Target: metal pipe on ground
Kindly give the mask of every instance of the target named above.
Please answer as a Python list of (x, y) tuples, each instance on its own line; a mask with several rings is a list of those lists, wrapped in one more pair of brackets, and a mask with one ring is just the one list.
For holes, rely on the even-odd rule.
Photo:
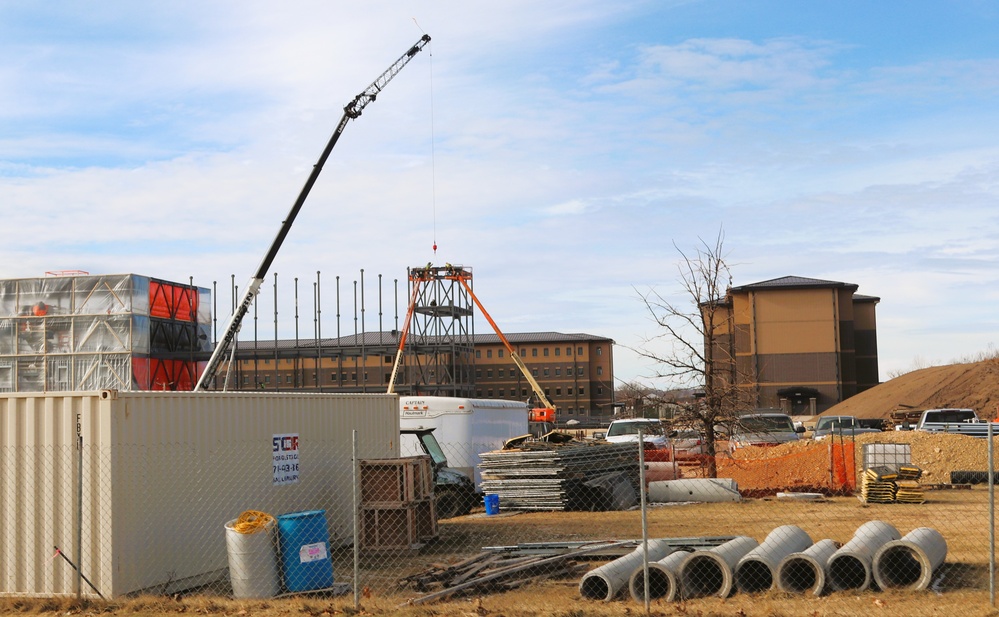
[[(677, 575), (681, 564), (689, 556), (689, 551), (683, 550), (678, 550), (655, 562), (649, 563), (649, 572), (648, 587), (650, 600), (658, 600), (673, 601), (679, 599), (679, 587)], [(632, 574), (629, 581), (629, 589), (631, 597), (637, 602), (643, 603), (645, 599), (645, 585), (644, 568), (640, 565)]]
[(777, 566), (788, 555), (805, 550), (813, 544), (811, 537), (802, 528), (792, 525), (785, 525), (776, 528), (765, 538), (764, 542), (741, 558), (734, 569), (735, 584), (738, 591), (744, 593), (757, 593), (770, 590), (775, 586)]
[(821, 595), (826, 585), (825, 567), (829, 559), (840, 547), (839, 543), (829, 539), (824, 539), (814, 544), (803, 552), (793, 553), (787, 556), (778, 564), (776, 578), (778, 590), (788, 593), (811, 594), (817, 596)]
[(921, 590), (929, 587), (934, 570), (944, 562), (947, 552), (947, 543), (939, 532), (932, 528), (922, 527), (913, 530), (898, 540), (886, 543), (875, 553), (872, 565), (874, 580), (882, 590), (895, 589), (904, 589)]
[[(585, 574), (579, 584), (579, 590), (582, 597), (588, 599), (609, 601), (615, 598), (628, 582), (630, 577), (636, 568), (642, 571), (645, 558), (644, 547), (640, 546), (633, 551)], [(649, 539), (648, 544), (648, 558), (650, 562), (660, 560), (676, 550), (668, 540), (656, 539)]]
[(826, 567), (827, 580), (831, 589), (837, 591), (852, 590), (863, 591), (869, 588), (873, 579), (871, 569), (873, 557), (877, 550), (887, 543), (902, 538), (896, 527), (882, 521), (870, 521), (860, 526), (851, 540), (839, 549), (830, 557)]
[(654, 503), (675, 502), (736, 502), (741, 500), (741, 495), (738, 490), (735, 480), (724, 478), (692, 478), (649, 482), (649, 501)]
[(729, 596), (733, 589), (733, 569), (740, 559), (760, 544), (754, 539), (747, 536), (739, 536), (715, 548), (695, 551), (686, 557), (680, 567), (679, 574), (681, 597), (687, 599), (710, 596), (725, 598)]

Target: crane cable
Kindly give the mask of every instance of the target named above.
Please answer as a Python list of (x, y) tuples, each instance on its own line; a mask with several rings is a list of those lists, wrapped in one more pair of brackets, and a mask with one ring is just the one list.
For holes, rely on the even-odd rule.
[[(432, 248), (435, 256), (438, 246), (436, 238), (436, 168), (435, 145), (434, 107), (433, 72), (433, 62), (432, 43), (428, 43), (430, 82), (430, 103), (431, 157), (432, 209), (432, 231), (433, 241)], [(413, 22), (422, 33), (427, 34), (419, 25), (415, 17), (413, 17)]]

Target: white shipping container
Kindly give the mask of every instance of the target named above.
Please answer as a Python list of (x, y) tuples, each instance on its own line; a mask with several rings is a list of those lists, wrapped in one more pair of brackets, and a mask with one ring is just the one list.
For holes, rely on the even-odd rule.
[[(248, 509), (272, 514), (325, 509), (332, 543), (350, 541), (352, 534), (352, 431), (357, 429), (360, 458), (387, 458), (399, 456), (398, 400), (396, 395), (367, 395), (250, 393), (122, 392), (105, 390), (97, 392), (0, 394), (0, 594), (49, 596), (75, 593), (76, 573), (65, 560), (53, 555), (57, 545), (106, 598), (146, 589), (167, 593), (226, 577), (227, 557), (224, 524)], [(295, 451), (275, 450), (275, 439), (284, 436)], [(83, 595), (97, 597), (84, 582)]]
[[(406, 396), (399, 399), (400, 427), (404, 429), (433, 428), (435, 436), (448, 459), (449, 466), (473, 479), (477, 488), (482, 484), (478, 465), (481, 461), (480, 453), (501, 449), (507, 439), (528, 434), (528, 412), (526, 403), (520, 401), (429, 396)], [(402, 456), (422, 454), (421, 450), (414, 439), (402, 439)]]

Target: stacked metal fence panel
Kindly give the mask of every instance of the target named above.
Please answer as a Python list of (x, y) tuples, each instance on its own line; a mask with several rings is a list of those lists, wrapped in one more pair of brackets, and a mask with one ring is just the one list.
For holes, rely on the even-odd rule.
[(102, 389), (131, 390), (190, 390), (196, 381), (200, 365), (211, 351), (210, 328), (210, 290), (132, 274), (91, 276), (63, 276), (0, 280), (0, 392), (79, 391)]

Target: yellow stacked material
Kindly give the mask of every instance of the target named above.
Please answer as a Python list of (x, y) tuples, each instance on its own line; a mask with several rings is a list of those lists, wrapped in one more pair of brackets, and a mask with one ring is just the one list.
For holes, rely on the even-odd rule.
[(891, 503), (895, 501), (897, 487), (895, 482), (883, 479), (884, 474), (894, 477), (895, 474), (879, 471), (885, 468), (871, 468), (866, 470), (862, 479), (861, 494), (864, 501), (868, 503)]
[(909, 464), (910, 465), (903, 465), (899, 466), (897, 477), (898, 480), (919, 480), (922, 475), (922, 469), (917, 466)]
[(917, 480), (903, 480), (897, 482), (898, 488), (896, 494), (896, 501), (900, 503), (924, 503), (925, 499), (923, 491)]

